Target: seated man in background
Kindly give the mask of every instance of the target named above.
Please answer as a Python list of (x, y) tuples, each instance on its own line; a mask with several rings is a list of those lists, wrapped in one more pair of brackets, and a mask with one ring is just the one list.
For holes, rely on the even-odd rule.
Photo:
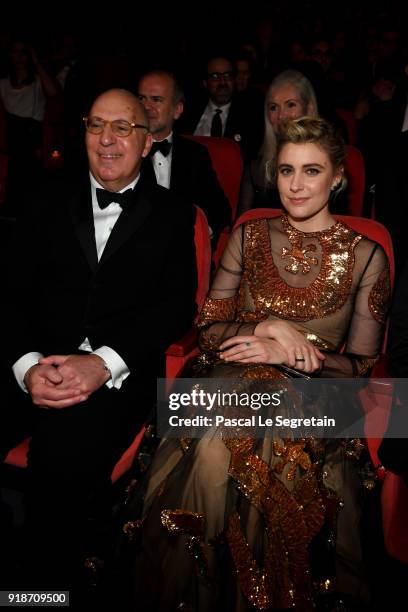
[(180, 130), (186, 133), (193, 133), (197, 135), (231, 138), (240, 145), (244, 160), (253, 159), (256, 155), (262, 142), (263, 132), (263, 117), (262, 100), (259, 104), (259, 109), (254, 109), (253, 103), (248, 106), (245, 97), (239, 96), (235, 93), (235, 76), (233, 62), (225, 56), (214, 56), (207, 62), (203, 85), (207, 95), (201, 99), (193, 100), (186, 104), (186, 111), (180, 124)]
[(230, 207), (211, 164), (211, 160), (207, 150), (204, 146), (173, 132), (174, 122), (183, 114), (184, 102), (184, 93), (172, 73), (159, 70), (147, 73), (139, 80), (138, 95), (146, 111), (153, 140), (150, 156), (158, 184), (169, 189), (179, 197), (201, 207), (206, 214), (212, 234), (212, 241), (214, 248), (221, 230), (231, 222), (231, 212)]
[(142, 159), (150, 153), (151, 141), (145, 110), (137, 98), (126, 90), (110, 90), (97, 97), (85, 122), (89, 171), (76, 186), (68, 182), (42, 195), (38, 205), (27, 206), (27, 214), (17, 223), (6, 294), (9, 298), (3, 344), (3, 360), (16, 377), (3, 387), (7, 394), (0, 417), (0, 450), (2, 459), (15, 444), (31, 434), (26, 503), (27, 542), (26, 571), (19, 588), (68, 589), (81, 585), (84, 560), (91, 555), (107, 557), (110, 544), (111, 492), (111, 471), (144, 423), (155, 402), (157, 376), (164, 376), (165, 348), (184, 333), (193, 322), (196, 277), (193, 229), (193, 210), (179, 205), (173, 193), (147, 180), (140, 171)]

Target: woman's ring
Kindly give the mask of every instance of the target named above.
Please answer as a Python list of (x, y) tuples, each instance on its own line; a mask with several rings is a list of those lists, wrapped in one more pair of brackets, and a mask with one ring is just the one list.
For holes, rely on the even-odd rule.
[(295, 361), (300, 362), (305, 362), (305, 358), (295, 358)]

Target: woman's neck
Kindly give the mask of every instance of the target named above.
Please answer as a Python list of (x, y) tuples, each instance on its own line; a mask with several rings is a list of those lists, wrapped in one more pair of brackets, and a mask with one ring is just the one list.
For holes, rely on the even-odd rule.
[(336, 219), (332, 216), (327, 207), (312, 216), (303, 218), (295, 217), (295, 218), (288, 214), (286, 215), (291, 226), (303, 232), (320, 232), (328, 229), (336, 223)]

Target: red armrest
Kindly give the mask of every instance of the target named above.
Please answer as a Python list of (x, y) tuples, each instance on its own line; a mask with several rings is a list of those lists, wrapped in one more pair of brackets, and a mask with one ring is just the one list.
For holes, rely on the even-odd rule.
[(166, 351), (166, 356), (177, 357), (184, 357), (197, 346), (197, 332), (196, 328), (191, 328), (185, 335), (184, 337), (174, 343), (170, 345)]

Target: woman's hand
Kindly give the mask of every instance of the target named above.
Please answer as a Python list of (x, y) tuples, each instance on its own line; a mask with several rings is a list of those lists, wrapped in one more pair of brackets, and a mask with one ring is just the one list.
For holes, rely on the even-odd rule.
[[(220, 358), (227, 362), (250, 363), (283, 364), (294, 367), (289, 359), (287, 351), (277, 340), (264, 337), (260, 337), (255, 336), (235, 336), (223, 342), (220, 346)], [(313, 352), (305, 351), (301, 360), (295, 359), (295, 368), (308, 373), (312, 373), (321, 369), (321, 360), (316, 357)], [(313, 345), (310, 346), (314, 349)]]
[(254, 336), (235, 336), (223, 342), (220, 346), (220, 358), (227, 362), (235, 362), (243, 364), (248, 363), (257, 363), (278, 364), (287, 363), (288, 359), (287, 353), (277, 341), (267, 338), (262, 338)]
[(298, 331), (290, 324), (285, 321), (278, 320), (274, 321), (265, 321), (258, 324), (254, 331), (255, 336), (273, 339), (277, 341), (286, 351), (288, 358), (287, 365), (306, 372), (313, 372), (321, 369), (321, 363), (325, 358), (324, 354), (309, 341)]

